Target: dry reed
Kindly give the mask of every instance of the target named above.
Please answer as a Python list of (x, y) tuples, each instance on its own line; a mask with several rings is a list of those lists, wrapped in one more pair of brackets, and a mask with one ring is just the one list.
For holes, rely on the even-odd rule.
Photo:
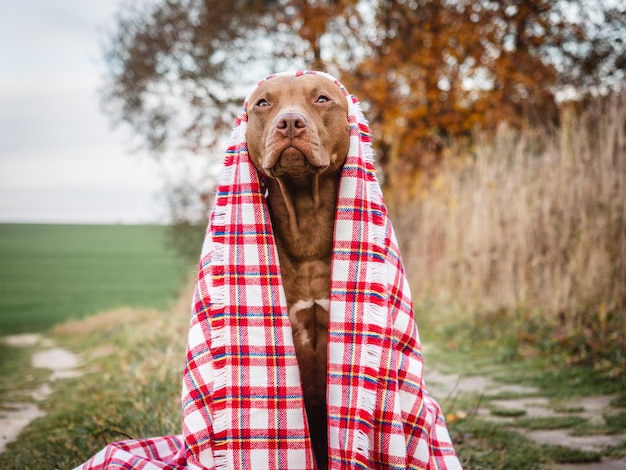
[(590, 100), (581, 112), (572, 107), (563, 110), (560, 128), (551, 132), (528, 129), (521, 132), (502, 127), (494, 136), (477, 135), (471, 157), (450, 157), (426, 191), (396, 213), (396, 227), (416, 304), (430, 302), (439, 316), (449, 312), (466, 317), (485, 312), (511, 312), (552, 329), (554, 341), (573, 339), (585, 342), (583, 349), (592, 355), (617, 355), (625, 360), (626, 310), (626, 94), (626, 89), (607, 98)]

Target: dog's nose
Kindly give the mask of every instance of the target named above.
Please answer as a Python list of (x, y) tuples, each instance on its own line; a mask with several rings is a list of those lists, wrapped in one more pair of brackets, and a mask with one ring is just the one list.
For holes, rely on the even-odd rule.
[(294, 137), (300, 135), (306, 131), (307, 123), (307, 119), (303, 114), (295, 112), (289, 112), (278, 115), (275, 121), (276, 129), (283, 134), (290, 137)]

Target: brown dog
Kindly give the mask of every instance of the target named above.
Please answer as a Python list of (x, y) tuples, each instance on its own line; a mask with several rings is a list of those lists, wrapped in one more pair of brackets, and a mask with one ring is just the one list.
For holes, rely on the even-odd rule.
[(348, 152), (349, 140), (346, 98), (338, 87), (326, 78), (313, 75), (298, 77), (276, 77), (260, 85), (250, 97), (248, 108), (247, 142), (251, 159), (258, 170), (265, 175), (269, 192), (268, 201), (279, 257), (282, 276), (302, 383), (305, 404), (314, 451), (319, 468), (326, 468), (328, 463), (326, 393), (327, 365), (327, 340), (331, 261), (336, 200), (341, 168)]

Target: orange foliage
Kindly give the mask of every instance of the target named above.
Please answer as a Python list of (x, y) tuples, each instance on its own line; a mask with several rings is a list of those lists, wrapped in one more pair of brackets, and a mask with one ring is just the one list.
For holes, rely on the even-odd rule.
[(367, 58), (357, 65), (356, 70), (345, 70), (344, 81), (352, 91), (367, 98), (370, 109), (368, 114), (378, 139), (381, 160), (390, 178), (417, 173), (437, 161), (430, 152), (424, 152), (424, 145), (433, 148), (432, 142), (467, 135), (476, 127), (493, 128), (503, 121), (516, 125), (527, 119), (557, 119), (557, 110), (551, 90), (558, 77), (553, 65), (541, 59), (540, 49), (558, 37), (572, 33), (573, 25), (563, 24), (558, 31), (547, 21), (555, 3), (549, 0), (460, 1), (392, 0), (382, 3), (376, 14), (379, 28), (375, 40), (370, 42)]
[[(103, 91), (108, 115), (133, 127), (155, 153), (175, 143), (182, 147), (204, 152), (231, 122), (232, 116), (227, 110), (238, 109), (242, 77), (253, 82), (264, 67), (302, 67), (326, 70), (338, 76), (362, 101), (376, 139), (378, 153), (389, 187), (400, 177), (412, 188), (417, 177), (438, 164), (443, 146), (451, 139), (470, 135), (475, 128), (492, 129), (504, 122), (517, 127), (528, 120), (536, 124), (557, 121), (558, 115), (553, 93), (559, 84), (588, 85), (602, 75), (621, 81), (626, 60), (625, 13), (588, 0), (368, 0), (158, 0), (145, 10), (125, 10), (118, 19), (118, 27), (107, 52), (111, 72)], [(594, 15), (586, 14), (585, 8), (594, 10)]]

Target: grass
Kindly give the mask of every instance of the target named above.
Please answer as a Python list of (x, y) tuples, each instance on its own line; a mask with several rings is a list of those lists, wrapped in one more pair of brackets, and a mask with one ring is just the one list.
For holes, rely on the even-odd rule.
[(490, 411), (493, 416), (514, 418), (526, 415), (526, 410), (522, 409), (516, 409), (496, 408), (492, 408)]
[(591, 463), (596, 463), (601, 461), (602, 453), (595, 451), (589, 451), (563, 446), (543, 446), (543, 449), (548, 457), (555, 463), (565, 464), (570, 463), (582, 464)]
[[(101, 226), (0, 224), (0, 334), (35, 332), (49, 334), (54, 342), (80, 354), (89, 373), (80, 378), (53, 382), (54, 393), (38, 406), (48, 413), (25, 429), (19, 441), (0, 456), (0, 468), (72, 468), (102, 447), (105, 442), (123, 439), (123, 435), (146, 436), (180, 432), (178, 400), (191, 293), (186, 294), (184, 306), (173, 308), (182, 287), (190, 275), (190, 264), (165, 245), (166, 228), (158, 226)], [(0, 409), (8, 409), (15, 403), (35, 401), (30, 394), (47, 382), (49, 371), (31, 367), (31, 355), (44, 346), (10, 347), (0, 341)]]
[[(561, 354), (560, 361), (592, 364), (618, 375), (626, 373), (626, 144), (626, 92), (625, 88), (621, 93), (586, 103), (581, 113), (569, 108), (563, 110), (560, 128), (549, 130), (527, 128), (521, 131), (503, 128), (494, 135), (477, 135), (470, 146), (452, 146), (438, 171), (423, 191), (394, 214), (394, 221), (415, 303), (423, 308), (429, 327), (436, 328), (463, 323), (500, 344), (500, 355), (512, 359), (519, 354), (528, 354), (532, 345), (538, 354)], [(429, 312), (437, 312), (431, 321)]]
[(522, 418), (515, 421), (515, 425), (526, 429), (537, 430), (543, 430), (566, 429), (584, 425), (587, 421), (586, 419), (576, 416), (553, 416), (549, 417)]
[(565, 367), (540, 359), (517, 360), (514, 364), (508, 364), (506, 369), (501, 372), (499, 378), (504, 381), (511, 383), (523, 383), (540, 388), (545, 395), (550, 397), (554, 401), (599, 394), (604, 396), (622, 392), (626, 386), (626, 379), (622, 377), (612, 377), (591, 367), (585, 366)]
[[(534, 470), (543, 469), (552, 464), (582, 464), (599, 462), (604, 454), (597, 451), (589, 451), (556, 445), (541, 445), (502, 424), (489, 423), (478, 420), (468, 420), (457, 425), (449, 426), (455, 441), (455, 447), (465, 470)], [(620, 458), (621, 453), (617, 453), (615, 457)]]
[(619, 408), (626, 408), (626, 394), (622, 394), (611, 401), (611, 406), (613, 406)]
[(25, 390), (30, 390), (35, 388), (48, 374), (42, 369), (32, 369), (30, 365), (33, 348), (29, 347), (19, 348), (11, 347), (0, 341), (0, 410), (17, 397), (23, 394)]
[[(180, 433), (180, 392), (191, 292), (187, 291), (177, 305), (168, 311), (120, 309), (101, 313), (79, 321), (71, 321), (54, 328), (50, 334), (55, 343), (80, 354), (86, 374), (78, 378), (53, 382), (54, 393), (39, 405), (48, 413), (44, 417), (34, 420), (20, 435), (19, 441), (8, 444), (6, 451), (0, 455), (0, 469), (50, 468), (72, 468), (86, 460), (108, 443), (132, 437), (146, 437)], [(24, 358), (33, 351), (17, 348), (11, 370), (2, 370), (0, 383), (3, 387), (14, 378), (35, 372)], [(46, 378), (40, 369), (30, 382), (21, 384), (21, 393), (25, 393), (40, 386)]]
[(80, 318), (105, 310), (126, 306), (131, 307), (165, 309), (176, 297), (182, 281), (188, 276), (189, 263), (182, 261), (172, 250), (165, 247), (165, 226), (112, 226), (0, 224), (0, 334), (11, 334), (25, 332), (41, 332), (67, 319)]
[[(497, 383), (512, 384), (538, 388), (543, 396), (549, 397), (558, 408), (559, 402), (573, 398), (596, 395), (620, 395), (612, 401), (613, 406), (619, 406), (626, 403), (623, 392), (626, 388), (626, 376), (612, 376), (603, 371), (589, 366), (575, 365), (566, 365), (554, 361), (552, 357), (542, 357), (538, 356), (509, 358), (499, 355), (500, 347), (491, 341), (469, 341), (469, 337), (460, 335), (457, 340), (447, 347), (426, 348), (426, 367), (434, 363), (446, 373), (461, 373), (466, 376), (479, 375), (487, 375)], [(430, 330), (425, 334), (419, 333), (427, 344), (436, 341), (441, 344), (445, 344), (446, 337), (438, 337)], [(518, 393), (498, 393), (484, 397), (490, 399), (503, 399), (520, 397)]]
[(604, 415), (604, 420), (606, 424), (608, 433), (611, 434), (615, 434), (622, 433), (626, 431), (626, 411), (622, 411), (617, 413), (608, 415)]

